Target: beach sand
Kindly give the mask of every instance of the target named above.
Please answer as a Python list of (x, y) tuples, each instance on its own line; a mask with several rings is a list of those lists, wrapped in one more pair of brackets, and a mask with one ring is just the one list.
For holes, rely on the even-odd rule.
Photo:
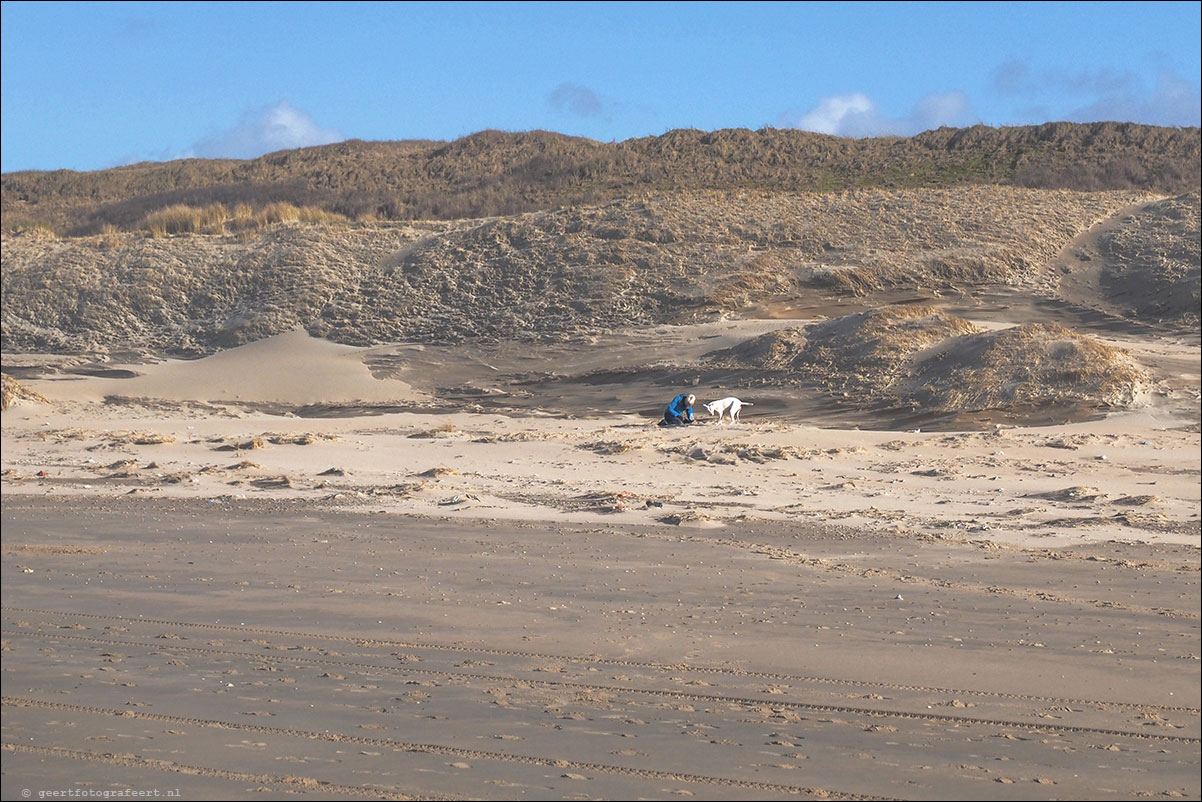
[[(911, 798), (1067, 799), (1200, 798), (1199, 352), (1196, 338), (1132, 338), (1120, 343), (1157, 371), (1148, 395), (1127, 412), (1022, 425), (982, 418), (966, 428), (935, 419), (880, 426), (864, 411), (780, 387), (730, 387), (691, 372), (700, 356), (796, 321), (756, 320), (630, 331), (549, 345), (346, 347), (292, 332), (194, 361), (113, 359), (104, 364), (5, 354), (5, 368), (45, 400), (23, 399), (3, 412), (3, 798), (132, 793), (191, 799), (644, 799)], [(686, 388), (704, 401), (731, 394), (752, 402), (739, 425), (655, 426), (667, 400)]]

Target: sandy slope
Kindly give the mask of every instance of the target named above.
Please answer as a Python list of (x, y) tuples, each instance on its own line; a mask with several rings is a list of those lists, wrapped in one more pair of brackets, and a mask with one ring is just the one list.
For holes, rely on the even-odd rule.
[(133, 366), (134, 375), (126, 378), (97, 377), (88, 381), (69, 380), (57, 383), (51, 391), (57, 399), (97, 403), (111, 396), (184, 402), (251, 404), (376, 403), (381, 402), (404, 403), (420, 400), (422, 395), (396, 379), (376, 381), (364, 362), (362, 349), (310, 337), (301, 329), (215, 354), (201, 361), (169, 360), (154, 364)]

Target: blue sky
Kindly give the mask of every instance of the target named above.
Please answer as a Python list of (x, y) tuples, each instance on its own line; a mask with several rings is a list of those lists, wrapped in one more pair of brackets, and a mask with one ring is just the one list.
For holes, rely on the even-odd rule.
[(606, 142), (660, 134), (672, 129), (794, 127), (846, 136), (909, 135), (942, 125), (1023, 125), (1054, 121), (1115, 120), (1174, 126), (1200, 125), (1200, 2), (1189, 2), (583, 3), (3, 2), (0, 24), (2, 170), (51, 169), (94, 170), (141, 161), (197, 157), (251, 158), (270, 151), (345, 140), (454, 139), (483, 129), (556, 131)]

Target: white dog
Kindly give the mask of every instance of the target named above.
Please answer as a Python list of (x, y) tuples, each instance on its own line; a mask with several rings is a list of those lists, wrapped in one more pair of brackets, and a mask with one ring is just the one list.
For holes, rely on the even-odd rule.
[(726, 415), (729, 415), (731, 423), (735, 423), (739, 418), (741, 408), (745, 406), (753, 406), (753, 404), (746, 402), (734, 397), (727, 397), (722, 399), (704, 404), (705, 409), (713, 416), (717, 416), (720, 424)]

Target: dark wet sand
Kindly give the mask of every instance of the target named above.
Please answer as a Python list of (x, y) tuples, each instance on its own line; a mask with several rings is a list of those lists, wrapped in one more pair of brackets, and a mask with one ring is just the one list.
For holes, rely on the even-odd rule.
[(719, 529), (446, 521), (332, 510), (304, 501), (52, 500), (15, 496), (3, 504), (3, 798), (77, 789), (92, 796), (129, 790), (187, 799), (367, 798), (614, 799), (702, 798), (1109, 799), (1199, 796), (1199, 568), (1196, 548), (1110, 542), (1067, 549), (1009, 549), (983, 543), (885, 537), (845, 529), (759, 523)]

